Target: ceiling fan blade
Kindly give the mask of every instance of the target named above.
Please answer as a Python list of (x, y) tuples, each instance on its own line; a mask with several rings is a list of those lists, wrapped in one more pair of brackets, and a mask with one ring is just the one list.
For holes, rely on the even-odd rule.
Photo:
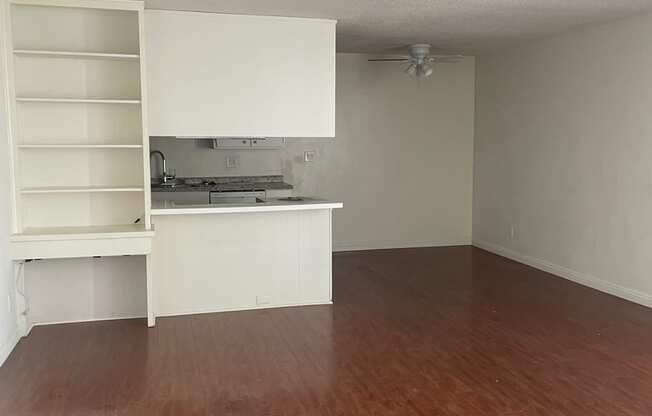
[(404, 62), (409, 61), (409, 58), (383, 58), (379, 59), (368, 59), (369, 62)]
[(428, 56), (430, 57), (439, 58), (451, 58), (462, 59), (466, 56), (462, 55), (446, 54), (432, 54)]
[(427, 59), (428, 62), (435, 63), (456, 63), (462, 61), (465, 57), (461, 55), (430, 55)]

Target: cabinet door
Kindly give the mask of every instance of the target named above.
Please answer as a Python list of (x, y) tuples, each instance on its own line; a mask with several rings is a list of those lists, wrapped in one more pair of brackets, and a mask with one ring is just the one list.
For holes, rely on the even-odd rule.
[(333, 137), (335, 124), (335, 24), (333, 20), (231, 15), (170, 11), (147, 10), (145, 15), (148, 86), (150, 99), (149, 114), (150, 135), (159, 136), (292, 137)]

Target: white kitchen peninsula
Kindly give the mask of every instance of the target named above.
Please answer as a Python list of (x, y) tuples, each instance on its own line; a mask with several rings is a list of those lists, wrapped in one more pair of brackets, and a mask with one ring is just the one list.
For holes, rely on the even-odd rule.
[(157, 235), (152, 244), (151, 262), (153, 283), (154, 315), (161, 316), (331, 303), (331, 270), (332, 250), (331, 217), (333, 209), (342, 208), (342, 203), (315, 199), (300, 201), (268, 200), (262, 203), (209, 205), (179, 205), (164, 201), (153, 201), (152, 218)]

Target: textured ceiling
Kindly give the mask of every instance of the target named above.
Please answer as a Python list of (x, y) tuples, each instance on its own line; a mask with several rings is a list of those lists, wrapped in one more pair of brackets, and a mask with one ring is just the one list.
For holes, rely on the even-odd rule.
[(433, 44), (439, 52), (475, 53), (553, 34), (580, 25), (611, 20), (652, 10), (652, 0), (145, 0), (147, 8), (219, 12), (224, 13), (333, 18), (339, 20), (337, 29), (338, 51), (347, 52), (390, 53), (405, 45), (422, 42)]

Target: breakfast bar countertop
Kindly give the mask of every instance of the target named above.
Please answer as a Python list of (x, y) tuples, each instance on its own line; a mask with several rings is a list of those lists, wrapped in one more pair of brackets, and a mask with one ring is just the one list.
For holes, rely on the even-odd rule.
[(180, 204), (167, 200), (152, 200), (151, 216), (164, 215), (212, 214), (239, 213), (266, 212), (296, 211), (305, 210), (334, 209), (343, 207), (343, 203), (324, 199), (303, 197), (298, 200), (289, 200), (284, 198), (266, 199), (261, 202), (222, 204)]

